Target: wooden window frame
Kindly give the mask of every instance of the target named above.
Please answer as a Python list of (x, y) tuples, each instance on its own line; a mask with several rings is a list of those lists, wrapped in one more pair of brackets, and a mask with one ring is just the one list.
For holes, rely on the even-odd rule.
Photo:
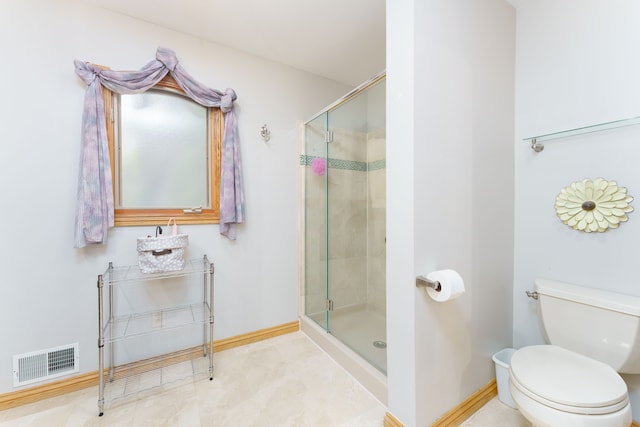
[[(219, 201), (220, 197), (221, 152), (224, 133), (224, 115), (219, 108), (207, 107), (208, 117), (207, 122), (209, 143), (210, 181), (207, 186), (210, 192), (211, 209), (203, 208), (198, 212), (188, 212), (188, 207), (181, 209), (114, 209), (114, 220), (115, 226), (136, 226), (159, 225), (165, 224), (172, 216), (180, 224), (208, 224), (219, 223), (220, 215)], [(115, 171), (115, 125), (116, 115), (114, 97), (119, 95), (102, 86), (102, 91), (107, 127), (107, 134), (109, 146), (110, 162), (115, 204), (115, 189), (117, 185)], [(153, 87), (155, 88), (169, 90), (176, 92), (188, 97), (171, 76), (167, 75)]]

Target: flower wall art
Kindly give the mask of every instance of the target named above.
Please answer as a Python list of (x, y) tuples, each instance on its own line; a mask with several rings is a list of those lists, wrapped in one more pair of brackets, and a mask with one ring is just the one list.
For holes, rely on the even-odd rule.
[(627, 213), (634, 211), (630, 204), (633, 198), (627, 194), (627, 188), (618, 186), (615, 181), (608, 181), (602, 178), (596, 178), (595, 180), (587, 179), (575, 182), (561, 190), (556, 198), (555, 207), (556, 213), (562, 222), (574, 229), (588, 233), (595, 232), (604, 232), (610, 229), (618, 228), (621, 223), (628, 220)]

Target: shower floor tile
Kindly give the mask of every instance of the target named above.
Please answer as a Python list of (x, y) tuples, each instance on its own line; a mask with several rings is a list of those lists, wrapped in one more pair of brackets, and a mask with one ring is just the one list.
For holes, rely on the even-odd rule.
[(366, 309), (365, 305), (334, 310), (330, 313), (329, 324), (329, 332), (382, 372), (386, 374), (387, 361), (386, 353), (386, 348), (380, 348), (380, 343), (386, 344), (386, 329), (385, 318), (373, 312)]

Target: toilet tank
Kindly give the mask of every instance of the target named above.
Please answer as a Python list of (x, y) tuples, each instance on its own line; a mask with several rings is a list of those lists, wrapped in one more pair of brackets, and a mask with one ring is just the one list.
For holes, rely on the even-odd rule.
[(621, 373), (640, 374), (640, 297), (623, 294), (545, 279), (536, 279), (535, 283), (538, 296), (538, 311), (543, 328), (549, 343), (568, 349), (606, 363)]

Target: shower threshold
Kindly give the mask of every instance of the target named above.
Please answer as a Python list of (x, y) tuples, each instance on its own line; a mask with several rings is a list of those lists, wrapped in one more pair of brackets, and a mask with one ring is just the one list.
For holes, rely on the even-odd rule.
[[(385, 375), (387, 366), (386, 337), (386, 329), (385, 318), (373, 311), (368, 310), (366, 304), (357, 304), (333, 310), (329, 317), (329, 333), (352, 350)], [(308, 316), (320, 325), (324, 325), (326, 312), (316, 313)]]
[(387, 377), (354, 351), (335, 337), (328, 333), (314, 321), (308, 317), (303, 315), (300, 320), (301, 330), (314, 342), (357, 380), (383, 404), (387, 405)]

